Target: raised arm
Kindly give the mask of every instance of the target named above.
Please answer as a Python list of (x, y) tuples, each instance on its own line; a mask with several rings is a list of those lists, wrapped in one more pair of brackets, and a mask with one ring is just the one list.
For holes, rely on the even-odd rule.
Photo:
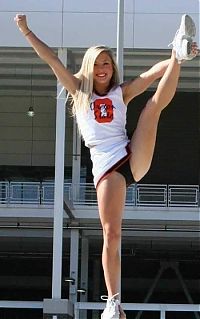
[(150, 69), (143, 73), (135, 79), (129, 81), (122, 84), (122, 88), (124, 100), (125, 104), (128, 104), (133, 98), (142, 93), (156, 80), (163, 76), (163, 75), (166, 70), (170, 60), (168, 59), (163, 61), (159, 62), (150, 68)]
[(21, 32), (26, 38), (27, 40), (41, 59), (47, 63), (51, 68), (59, 81), (66, 89), (68, 91), (72, 94), (75, 94), (76, 91), (79, 87), (80, 82), (79, 81), (70, 71), (65, 68), (65, 67), (51, 48), (49, 47), (36, 36), (29, 28), (27, 24), (27, 20), (25, 15), (23, 15), (17, 14), (14, 19), (16, 22), (18, 27)]
[[(170, 60), (171, 59), (168, 59), (157, 63), (148, 70), (135, 79), (124, 83), (122, 85), (123, 96), (125, 104), (128, 104), (132, 98), (133, 99), (136, 96), (142, 93), (156, 80), (162, 77), (164, 74), (169, 64)], [(199, 52), (198, 47), (196, 42), (191, 42), (190, 46), (190, 53), (192, 57), (198, 56), (196, 55), (200, 53)]]

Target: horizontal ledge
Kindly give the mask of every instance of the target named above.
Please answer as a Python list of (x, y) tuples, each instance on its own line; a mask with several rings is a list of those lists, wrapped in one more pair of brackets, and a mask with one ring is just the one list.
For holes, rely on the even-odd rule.
[(10, 301), (10, 300), (8, 301), (4, 300), (6, 301), (0, 301), (0, 308), (16, 308), (33, 309), (43, 309), (43, 302), (41, 301)]
[[(198, 304), (153, 304), (147, 303), (149, 304), (141, 303), (122, 303), (124, 311), (125, 310), (130, 310), (134, 311), (135, 310), (156, 311), (181, 311), (196, 312), (200, 311), (200, 305)], [(78, 302), (75, 304), (75, 308), (81, 310), (85, 309), (92, 310), (100, 310), (104, 308), (105, 306), (105, 303), (88, 302)]]

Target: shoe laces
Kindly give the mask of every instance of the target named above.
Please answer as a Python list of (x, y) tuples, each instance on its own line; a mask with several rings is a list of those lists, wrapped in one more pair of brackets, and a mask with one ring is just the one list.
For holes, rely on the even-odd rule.
[(117, 300), (114, 298), (120, 294), (118, 293), (115, 294), (111, 297), (110, 298), (106, 295), (102, 295), (101, 298), (101, 300), (105, 301), (112, 300), (112, 299)]
[(110, 315), (115, 315), (116, 311), (116, 302), (119, 303), (119, 300), (115, 298), (115, 297), (119, 295), (119, 293), (114, 294), (112, 297), (109, 298), (107, 295), (102, 295), (101, 298), (101, 300), (106, 301), (107, 301), (106, 309), (108, 309)]

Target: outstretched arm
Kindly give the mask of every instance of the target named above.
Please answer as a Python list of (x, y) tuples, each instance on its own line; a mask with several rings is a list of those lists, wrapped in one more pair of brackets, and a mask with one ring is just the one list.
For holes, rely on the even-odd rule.
[(51, 48), (49, 47), (36, 36), (29, 28), (27, 24), (27, 20), (25, 15), (23, 15), (17, 14), (14, 19), (16, 22), (19, 29), (36, 52), (40, 58), (46, 62), (52, 69), (54, 73), (59, 81), (66, 89), (68, 91), (72, 94), (75, 94), (76, 91), (79, 87), (79, 80), (68, 70), (65, 67)]
[[(169, 64), (170, 60), (171, 59), (168, 59), (163, 61), (159, 62), (153, 66), (147, 71), (143, 73), (138, 77), (135, 79), (131, 81), (123, 83), (122, 86), (123, 95), (125, 104), (127, 104), (136, 96), (142, 93), (156, 80), (162, 77), (164, 74)], [(192, 42), (191, 45), (191, 53), (193, 57), (197, 56), (199, 52), (198, 47), (196, 42)]]
[(122, 84), (122, 88), (124, 100), (125, 104), (127, 104), (136, 96), (142, 93), (156, 80), (162, 77), (166, 70), (169, 64), (170, 59), (168, 59), (163, 61), (159, 62), (150, 68), (150, 69), (143, 73), (135, 79), (124, 83)]

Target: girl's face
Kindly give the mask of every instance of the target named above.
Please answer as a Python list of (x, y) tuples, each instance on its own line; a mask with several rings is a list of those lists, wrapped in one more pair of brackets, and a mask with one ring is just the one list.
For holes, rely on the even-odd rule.
[(109, 55), (105, 52), (101, 52), (96, 59), (94, 64), (93, 77), (94, 83), (94, 87), (98, 86), (98, 85), (102, 86), (103, 85), (108, 86), (112, 77), (113, 73), (113, 66), (112, 61)]

